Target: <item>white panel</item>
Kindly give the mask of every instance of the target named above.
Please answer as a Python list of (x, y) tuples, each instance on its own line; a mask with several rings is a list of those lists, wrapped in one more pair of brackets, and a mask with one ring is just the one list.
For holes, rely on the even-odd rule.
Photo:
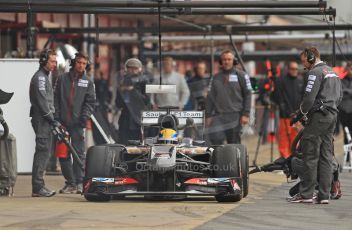
[(176, 85), (146, 85), (146, 93), (153, 93), (160, 94), (171, 93), (175, 94), (176, 92)]
[[(194, 124), (198, 125), (203, 124), (204, 124), (204, 112), (202, 111), (170, 111), (170, 113), (175, 115), (178, 119), (179, 121), (179, 125), (185, 125), (186, 123), (187, 118), (193, 118)], [(142, 117), (141, 121), (143, 125), (154, 125), (158, 123), (158, 119), (160, 115), (166, 114), (166, 111), (143, 111), (142, 113)]]
[(31, 124), (31, 119), (29, 116), (30, 107), (29, 94), (29, 89), (30, 81), (33, 75), (38, 69), (39, 66), (38, 59), (0, 59), (0, 87), (3, 91), (15, 93), (9, 103), (0, 106), (3, 110), (5, 119), (9, 127), (9, 132), (13, 134), (16, 138), (17, 148), (17, 162), (18, 172), (23, 173), (32, 171), (32, 164), (35, 147), (35, 136)]

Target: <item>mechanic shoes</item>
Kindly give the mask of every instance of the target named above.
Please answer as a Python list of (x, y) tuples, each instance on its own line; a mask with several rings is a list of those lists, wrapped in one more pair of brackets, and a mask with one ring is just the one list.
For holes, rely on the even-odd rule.
[(298, 193), (289, 200), (287, 200), (291, 203), (313, 203), (313, 199), (311, 198), (306, 198), (302, 197), (300, 193)]
[(59, 193), (62, 194), (76, 194), (77, 192), (77, 187), (72, 185), (68, 185), (66, 184), (63, 188), (59, 190)]
[(315, 199), (314, 202), (316, 204), (329, 204), (329, 200), (325, 199), (319, 200), (321, 199)]
[[(291, 202), (292, 199), (299, 195), (299, 193), (294, 194), (296, 195), (290, 196), (290, 195), (287, 197), (286, 198), (287, 201), (290, 202)], [(314, 191), (313, 196), (313, 201), (317, 199), (318, 192), (316, 191)], [(301, 203), (299, 202), (292, 202), (295, 203)]]
[(55, 195), (57, 193), (54, 191), (52, 191), (45, 187), (41, 188), (38, 192), (34, 192), (32, 193), (32, 197), (50, 197)]
[(78, 184), (77, 187), (77, 189), (76, 193), (78, 194), (82, 194), (83, 192), (83, 184)]
[(297, 194), (290, 199), (287, 200), (291, 203), (306, 203), (323, 204), (329, 204), (329, 200), (325, 199), (319, 199), (316, 192), (315, 194), (314, 192), (313, 197), (314, 198), (305, 198), (300, 195), (302, 194)]

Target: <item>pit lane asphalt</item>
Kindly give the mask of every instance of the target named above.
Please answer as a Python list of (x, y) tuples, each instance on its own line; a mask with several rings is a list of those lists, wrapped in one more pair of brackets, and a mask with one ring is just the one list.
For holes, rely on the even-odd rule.
[[(352, 226), (350, 210), (351, 202), (352, 174), (346, 173), (342, 175), (343, 196), (341, 200), (333, 201), (328, 205), (324, 206), (312, 205), (290, 204), (285, 201), (289, 186), (285, 182), (285, 176), (275, 173), (258, 173), (250, 176), (250, 187), (248, 197), (237, 203), (218, 203), (211, 197), (191, 198), (181, 201), (150, 201), (139, 198), (132, 198), (124, 200), (116, 200), (106, 203), (97, 203), (87, 202), (81, 195), (63, 195), (59, 194), (50, 198), (30, 198), (31, 186), (31, 176), (20, 175), (15, 186), (15, 197), (0, 197), (0, 229), (191, 229), (195, 228), (204, 229), (313, 229), (352, 229), (345, 226)], [(49, 188), (58, 190), (64, 183), (62, 176), (46, 176), (45, 180)], [(270, 145), (260, 146), (260, 152), (257, 163), (262, 164), (269, 162), (270, 156)], [(257, 137), (245, 138), (243, 142), (248, 147), (251, 163), (254, 155)], [(341, 137), (335, 143), (335, 149), (341, 149)], [(274, 159), (279, 155), (274, 154)]]
[(253, 203), (243, 205), (224, 214), (204, 224), (196, 229), (201, 230), (219, 229), (223, 230), (230, 229), (242, 230), (243, 229), (279, 230), (286, 229), (323, 230), (348, 230), (352, 229), (352, 215), (351, 211), (352, 199), (352, 173), (345, 171), (341, 176), (341, 183), (343, 196), (338, 200), (330, 200), (329, 205), (317, 204), (294, 204), (290, 203), (285, 200), (285, 193), (291, 186), (286, 184), (273, 188), (260, 199)]

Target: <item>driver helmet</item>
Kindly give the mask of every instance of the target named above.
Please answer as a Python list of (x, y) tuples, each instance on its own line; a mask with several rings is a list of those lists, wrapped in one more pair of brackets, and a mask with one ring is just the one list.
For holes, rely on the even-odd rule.
[(158, 143), (161, 144), (176, 144), (178, 143), (177, 138), (177, 132), (173, 129), (167, 128), (163, 128), (159, 133)]

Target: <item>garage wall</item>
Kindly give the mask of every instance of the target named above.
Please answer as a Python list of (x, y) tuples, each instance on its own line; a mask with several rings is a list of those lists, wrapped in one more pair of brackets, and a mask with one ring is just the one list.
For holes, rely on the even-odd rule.
[(9, 103), (4, 105), (0, 105), (4, 113), (4, 117), (9, 127), (11, 133), (16, 137), (17, 149), (17, 160), (18, 172), (23, 173), (32, 171), (32, 164), (35, 147), (35, 136), (31, 124), (29, 114), (30, 109), (29, 92), (29, 86), (31, 78), (37, 70), (39, 66), (38, 59), (0, 59), (0, 67), (1, 71), (0, 76), (0, 88), (6, 92), (15, 92)]

